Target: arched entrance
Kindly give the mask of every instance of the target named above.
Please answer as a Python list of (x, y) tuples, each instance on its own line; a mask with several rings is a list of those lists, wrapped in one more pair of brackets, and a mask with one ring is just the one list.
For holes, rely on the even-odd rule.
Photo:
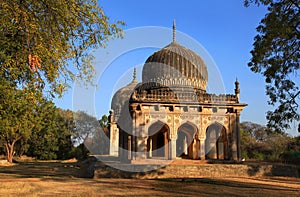
[(148, 132), (149, 136), (147, 142), (147, 147), (148, 157), (163, 157), (168, 158), (168, 144), (169, 138), (168, 140), (169, 127), (165, 124), (161, 122), (157, 122), (150, 126)]
[(195, 139), (195, 136), (197, 132), (197, 130), (195, 126), (189, 123), (185, 123), (179, 127), (177, 134), (176, 149), (176, 156), (179, 157), (186, 158), (195, 159), (198, 157), (199, 143), (197, 139)]
[(226, 130), (224, 126), (220, 124), (216, 123), (214, 123), (207, 128), (206, 133), (206, 140), (205, 145), (206, 155), (206, 159), (228, 159), (228, 142), (226, 132)]

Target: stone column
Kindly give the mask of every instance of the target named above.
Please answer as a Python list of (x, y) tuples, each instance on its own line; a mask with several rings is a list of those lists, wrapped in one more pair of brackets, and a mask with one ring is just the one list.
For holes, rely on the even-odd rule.
[(237, 160), (240, 161), (241, 159), (241, 155), (240, 140), (240, 113), (238, 110), (236, 117), (236, 136), (237, 140), (236, 138), (237, 148)]
[(110, 110), (109, 113), (110, 115), (108, 116), (109, 128), (110, 144), (109, 151), (109, 155), (112, 156), (118, 156), (119, 142), (119, 131), (117, 127), (117, 125), (115, 121), (114, 115), (114, 111), (112, 110)]
[(199, 153), (199, 140), (197, 139), (193, 139), (193, 150), (192, 148), (193, 152), (193, 157), (191, 158), (196, 159), (200, 158), (199, 157), (198, 155), (199, 155), (198, 151)]
[(153, 157), (152, 156), (152, 139), (153, 138), (149, 137), (149, 158)]
[(169, 142), (169, 158), (167, 158), (171, 160), (176, 159), (176, 139), (172, 138)]
[(137, 159), (146, 159), (147, 157), (147, 148), (146, 150), (147, 138), (145, 137), (137, 137)]
[(128, 160), (131, 160), (132, 158), (132, 151), (131, 146), (132, 148), (131, 143), (132, 143), (131, 136), (128, 136), (128, 140), (127, 138), (128, 142), (127, 140), (128, 146), (127, 144), (128, 148), (128, 152), (127, 156)]
[(164, 148), (163, 146), (164, 152), (164, 156), (165, 158), (169, 158), (170, 153), (170, 149), (169, 146), (170, 142), (168, 140), (168, 132), (165, 132), (163, 133), (164, 137)]
[(201, 160), (205, 160), (205, 138), (199, 138), (200, 145), (199, 148), (200, 149), (199, 152), (199, 156)]
[(109, 154), (110, 156), (114, 156), (118, 157), (119, 153), (119, 128), (118, 130), (117, 125), (114, 121), (109, 123), (110, 140), (110, 143)]
[(231, 120), (233, 121), (231, 135), (231, 154), (232, 154), (230, 159), (234, 160), (238, 160), (238, 150), (237, 143), (238, 145), (237, 138), (237, 132), (238, 134), (237, 128), (238, 130), (237, 125), (237, 114), (235, 114), (235, 118)]
[(136, 160), (137, 158), (135, 157), (137, 157), (136, 153), (137, 149), (136, 145), (137, 141), (137, 122), (136, 117), (137, 119), (136, 111), (134, 110), (133, 109), (132, 114), (133, 128), (131, 140), (131, 158), (132, 160)]

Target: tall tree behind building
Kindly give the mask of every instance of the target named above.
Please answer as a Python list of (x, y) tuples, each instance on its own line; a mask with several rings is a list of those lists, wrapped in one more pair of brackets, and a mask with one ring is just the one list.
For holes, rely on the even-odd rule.
[(253, 50), (251, 51), (252, 57), (248, 65), (252, 71), (263, 75), (266, 83), (266, 93), (269, 97), (269, 104), (275, 106), (275, 110), (267, 112), (268, 126), (276, 129), (289, 128), (291, 123), (294, 121), (299, 121), (300, 117), (299, 107), (300, 101), (300, 91), (299, 87), (300, 77), (299, 73), (300, 65), (300, 5), (300, 0), (245, 0), (245, 5), (248, 6), (252, 3), (259, 5), (263, 5), (268, 7), (268, 12), (262, 20), (257, 28), (258, 34), (254, 39)]

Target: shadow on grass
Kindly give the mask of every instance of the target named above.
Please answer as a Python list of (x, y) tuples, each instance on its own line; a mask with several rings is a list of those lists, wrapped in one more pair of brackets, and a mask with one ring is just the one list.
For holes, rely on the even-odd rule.
[[(149, 171), (149, 168), (154, 167), (150, 165), (132, 165), (128, 164), (128, 168), (137, 168), (130, 171), (123, 171), (113, 167), (109, 166), (97, 161), (98, 160), (92, 157), (84, 161), (78, 162), (72, 162), (48, 161), (33, 161), (19, 162), (14, 165), (8, 166), (0, 166), (0, 173), (2, 176), (18, 178), (35, 178), (59, 180), (64, 180), (66, 181), (71, 178), (93, 178), (96, 176), (95, 178), (140, 178), (144, 176), (148, 176), (150, 174), (161, 175), (159, 174), (163, 173), (158, 170)], [(97, 165), (97, 173), (95, 176), (95, 167)]]
[(289, 164), (278, 163), (266, 162), (256, 162), (251, 163), (251, 162), (246, 164), (248, 167), (248, 172), (247, 172), (249, 176), (255, 176), (260, 174), (260, 176), (264, 176), (283, 177), (292, 177), (299, 178), (300, 176), (300, 167), (299, 165)]
[(80, 169), (77, 162), (73, 162), (67, 163), (56, 161), (58, 162), (40, 162), (36, 161), (38, 162), (18, 162), (17, 164), (10, 166), (1, 166), (0, 169), (0, 173), (7, 174), (15, 177), (24, 178), (34, 178), (55, 177), (80, 177)]
[(189, 179), (160, 179), (157, 181), (163, 182), (167, 182), (172, 183), (174, 182), (179, 184), (184, 183), (188, 185), (190, 184), (194, 184), (199, 185), (199, 184), (206, 185), (215, 186), (218, 188), (222, 187), (223, 188), (227, 188), (232, 190), (233, 191), (241, 190), (246, 189), (255, 191), (255, 190), (259, 191), (263, 190), (280, 191), (287, 191), (287, 188), (288, 188), (288, 191), (295, 192), (300, 192), (299, 189), (292, 188), (285, 187), (287, 186), (277, 186), (270, 184), (264, 184), (252, 183), (240, 181), (226, 180), (222, 180), (206, 178), (191, 178)]

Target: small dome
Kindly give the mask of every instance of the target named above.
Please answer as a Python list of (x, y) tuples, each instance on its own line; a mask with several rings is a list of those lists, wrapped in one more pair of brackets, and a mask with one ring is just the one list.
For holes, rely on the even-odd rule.
[(117, 122), (118, 120), (118, 119), (122, 112), (123, 113), (125, 112), (123, 111), (128, 111), (129, 104), (129, 100), (135, 88), (138, 84), (138, 82), (136, 79), (136, 69), (134, 69), (134, 78), (131, 83), (120, 89), (115, 93), (112, 99), (111, 106), (111, 108), (112, 110), (113, 108), (115, 116)]
[(191, 87), (205, 91), (207, 86), (208, 76), (208, 72), (205, 64), (201, 57), (191, 50), (184, 47), (179, 44), (174, 40), (172, 43), (160, 50), (151, 55), (146, 61), (143, 70), (142, 77), (143, 83), (153, 82), (158, 83), (164, 86), (173, 87), (191, 86)]

